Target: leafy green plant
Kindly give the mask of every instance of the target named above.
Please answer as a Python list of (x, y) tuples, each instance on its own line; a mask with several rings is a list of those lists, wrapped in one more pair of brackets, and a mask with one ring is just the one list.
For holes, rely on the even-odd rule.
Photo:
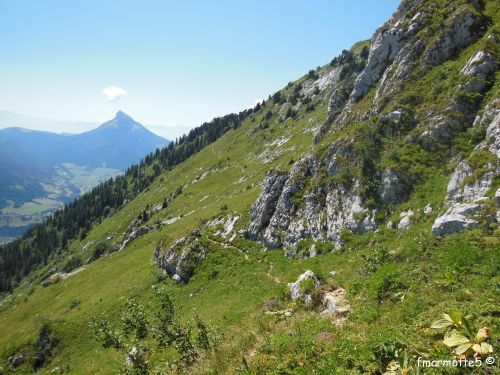
[(391, 258), (389, 249), (383, 246), (376, 249), (370, 254), (368, 256), (362, 255), (365, 261), (365, 269), (368, 273), (372, 273), (376, 271), (383, 264), (389, 262)]
[(396, 264), (388, 263), (380, 266), (380, 268), (373, 274), (368, 282), (370, 288), (370, 292), (373, 298), (379, 303), (387, 301), (400, 301), (403, 299), (405, 290), (408, 288), (406, 282)]
[(488, 341), (490, 338), (490, 331), (488, 327), (481, 327), (475, 335), (470, 322), (470, 316), (464, 316), (461, 312), (456, 311), (448, 313), (443, 313), (443, 318), (432, 323), (431, 328), (436, 329), (445, 329), (443, 342), (447, 347), (452, 348), (455, 355), (462, 358), (466, 358), (472, 356), (483, 356), (493, 353), (493, 347)]
[(398, 340), (394, 341), (389, 341), (380, 343), (373, 347), (372, 352), (373, 357), (377, 363), (381, 371), (389, 367), (391, 363), (399, 363), (399, 360), (403, 355), (406, 351), (406, 344)]

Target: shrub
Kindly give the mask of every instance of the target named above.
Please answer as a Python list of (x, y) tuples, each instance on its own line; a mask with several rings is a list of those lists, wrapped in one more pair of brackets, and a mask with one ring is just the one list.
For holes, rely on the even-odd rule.
[(315, 287), (315, 282), (312, 277), (308, 277), (300, 283), (300, 287), (303, 293), (306, 294), (311, 294)]
[(311, 69), (310, 71), (309, 69), (308, 75), (307, 73), (306, 79), (314, 80), (318, 79), (318, 75), (315, 71)]
[(376, 272), (379, 267), (385, 263), (389, 262), (391, 258), (389, 251), (386, 247), (381, 247), (376, 249), (370, 254), (368, 256), (362, 255), (365, 261), (365, 270), (369, 273)]
[(122, 372), (128, 374), (150, 374), (149, 358), (154, 352), (151, 345), (155, 344), (159, 349), (174, 348), (180, 359), (174, 364), (180, 369), (193, 365), (199, 356), (199, 349), (206, 350), (214, 348), (217, 343), (217, 337), (206, 324), (196, 317), (196, 336), (192, 334), (193, 328), (191, 324), (182, 325), (178, 320), (173, 302), (165, 288), (154, 288), (155, 303), (151, 303), (148, 307), (151, 312), (152, 317), (146, 316), (146, 307), (138, 303), (136, 299), (130, 298), (124, 300), (125, 311), (122, 316), (120, 329), (112, 329), (108, 320), (104, 317), (99, 319), (92, 317), (94, 334), (97, 341), (101, 343), (104, 348), (112, 348), (125, 353), (127, 360)]
[(272, 101), (276, 104), (281, 104), (283, 100), (282, 95), (280, 91), (279, 91), (272, 95)]
[(69, 257), (64, 264), (62, 268), (62, 271), (66, 273), (70, 272), (75, 269), (83, 265), (84, 262), (82, 257), (79, 255), (76, 255)]
[(408, 288), (405, 283), (396, 264), (384, 264), (374, 273), (369, 282), (372, 296), (380, 303), (397, 298), (400, 292)]
[(36, 371), (42, 367), (52, 356), (52, 349), (57, 346), (59, 342), (54, 333), (52, 326), (48, 323), (44, 323), (41, 327), (38, 334), (36, 343), (33, 345), (32, 352), (30, 358), (30, 362), (33, 370)]
[(95, 260), (101, 257), (105, 254), (109, 247), (108, 243), (102, 241), (98, 243), (94, 249), (92, 255), (92, 260)]
[(295, 111), (292, 107), (288, 107), (287, 112), (286, 110), (285, 116), (286, 118), (290, 118), (294, 119), (296, 118), (298, 114), (296, 110)]

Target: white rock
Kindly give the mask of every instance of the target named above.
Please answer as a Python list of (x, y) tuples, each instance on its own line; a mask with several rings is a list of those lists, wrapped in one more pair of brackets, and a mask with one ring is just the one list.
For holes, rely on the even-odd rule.
[(312, 279), (314, 282), (316, 288), (319, 284), (319, 281), (315, 275), (311, 270), (307, 270), (301, 275), (300, 275), (296, 281), (292, 283), (288, 283), (288, 287), (290, 291), (291, 300), (295, 301), (303, 297), (305, 302), (308, 303), (310, 300), (310, 295), (304, 295), (304, 292), (301, 287), (301, 283), (307, 279)]
[(395, 203), (399, 203), (403, 201), (407, 198), (408, 188), (408, 182), (406, 176), (399, 176), (393, 170), (389, 169), (385, 169), (381, 175), (381, 185), (379, 189), (379, 193), (382, 200), (385, 204)]
[(398, 229), (401, 230), (405, 230), (409, 228), (410, 226), (410, 217), (406, 216), (403, 218), (402, 218), (398, 224)]
[[(395, 60), (403, 61), (405, 56), (409, 54), (409, 48), (404, 48), (411, 38), (420, 29), (420, 23), (416, 19), (412, 24), (411, 28), (405, 29), (403, 21), (407, 12), (413, 8), (411, 2), (402, 2), (390, 19), (377, 29), (372, 38), (367, 64), (362, 72), (356, 79), (353, 90), (350, 95), (349, 101), (353, 103), (357, 101), (368, 92), (371, 87), (381, 78)], [(381, 81), (385, 81), (383, 77)]]
[(497, 62), (496, 57), (489, 53), (484, 51), (478, 51), (475, 55), (471, 57), (461, 71), (460, 71), (463, 75), (481, 77), (479, 78), (485, 79), (492, 73), (496, 70)]
[(138, 349), (134, 346), (133, 346), (129, 352), (127, 354), (125, 360), (125, 366), (128, 367), (132, 367), (135, 358), (139, 353)]
[(409, 228), (410, 226), (411, 220), (410, 222), (410, 217), (414, 215), (414, 213), (411, 209), (407, 211), (405, 211), (400, 213), (400, 217), (401, 219), (399, 223), (398, 224), (398, 229), (403, 230), (405, 230)]
[[(491, 188), (493, 183), (493, 178), (500, 173), (498, 166), (494, 163), (489, 163), (487, 166), (490, 170), (481, 174), (472, 182), (466, 181), (472, 176), (474, 172), (469, 164), (464, 160), (458, 164), (450, 179), (447, 190), (447, 196), (443, 205), (448, 209), (445, 213), (437, 218), (432, 228), (433, 235), (441, 236), (469, 229), (476, 228), (479, 224), (476, 219), (468, 217), (478, 213), (489, 199), (487, 195)], [(479, 150), (488, 150), (495, 156), (500, 157), (500, 112), (497, 108), (499, 102), (498, 99), (486, 106), (484, 113), (476, 118), (474, 122), (474, 126), (483, 126), (488, 125), (486, 135), (486, 139), (482, 142), (474, 149), (473, 154)]]
[(433, 210), (433, 208), (431, 204), (429, 203), (424, 209), (424, 214), (428, 214), (432, 212)]
[(390, 119), (396, 122), (397, 123), (399, 123), (401, 120), (402, 115), (401, 111), (393, 111), (388, 114), (389, 119)]
[(456, 232), (460, 232), (469, 229), (475, 228), (478, 226), (478, 222), (459, 214), (446, 214), (437, 218), (434, 223), (432, 227), (432, 233), (436, 236), (442, 236), (451, 234)]
[(330, 316), (335, 315), (342, 316), (350, 311), (350, 306), (345, 296), (346, 293), (344, 289), (340, 288), (333, 291), (326, 292), (323, 297), (323, 303), (324, 309), (321, 313), (321, 315), (328, 315)]
[(314, 244), (312, 244), (309, 250), (309, 257), (311, 257), (311, 258), (316, 256), (317, 254), (316, 245)]

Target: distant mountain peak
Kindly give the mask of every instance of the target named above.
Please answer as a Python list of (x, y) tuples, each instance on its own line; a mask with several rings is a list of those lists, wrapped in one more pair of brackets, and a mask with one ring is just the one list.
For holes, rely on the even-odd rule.
[(137, 122), (130, 116), (121, 110), (116, 113), (115, 117), (111, 120), (106, 122), (99, 127), (100, 129), (107, 128), (117, 128), (121, 130), (129, 130), (136, 131), (144, 128), (141, 124)]
[(121, 119), (134, 121), (133, 118), (124, 112), (120, 110), (116, 113), (115, 118), (116, 119)]

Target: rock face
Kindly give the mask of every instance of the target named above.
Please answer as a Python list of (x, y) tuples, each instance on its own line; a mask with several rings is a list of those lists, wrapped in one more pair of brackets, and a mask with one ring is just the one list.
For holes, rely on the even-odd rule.
[(463, 90), (469, 92), (480, 92), (486, 88), (488, 84), (486, 80), (490, 78), (497, 69), (497, 60), (495, 56), (488, 52), (483, 51), (479, 51), (469, 59), (465, 66), (461, 69), (460, 73), (467, 77), (471, 77), (470, 81), (459, 87)]
[[(500, 174), (500, 168), (498, 160), (500, 156), (500, 111), (497, 107), (500, 101), (496, 101), (485, 108), (484, 113), (475, 120), (474, 126), (487, 126), (486, 137), (474, 150), (469, 159), (473, 160), (481, 157), (480, 164), (474, 169), (469, 160), (463, 160), (458, 164), (449, 181), (445, 203), (446, 212), (438, 217), (433, 224), (432, 233), (437, 236), (447, 235), (469, 229), (476, 228), (479, 224), (478, 220), (473, 217), (484, 207), (484, 202), (488, 200), (486, 196), (492, 186), (494, 177)], [(480, 168), (479, 173), (475, 171)]]
[[(411, 46), (410, 42), (411, 38), (421, 27), (421, 22), (419, 22), (419, 15), (412, 17), (410, 24), (403, 21), (409, 17), (408, 12), (413, 9), (417, 9), (421, 1), (415, 0), (413, 1), (403, 1), (391, 18), (378, 28), (373, 36), (367, 64), (364, 70), (357, 78), (349, 98), (351, 103), (355, 102), (365, 95), (374, 84), (385, 74), (389, 76), (388, 68), (395, 60), (400, 64), (410, 54)], [(393, 70), (399, 70), (398, 75), (404, 75), (408, 73), (406, 68)]]
[(304, 82), (301, 90), (300, 91), (301, 94), (307, 97), (312, 97), (318, 93), (323, 91), (328, 87), (338, 82), (339, 76), (341, 69), (337, 68), (324, 73), (320, 73), (314, 81), (308, 80)]
[(478, 221), (470, 219), (460, 214), (451, 213), (447, 213), (439, 217), (435, 221), (432, 228), (432, 233), (437, 236), (449, 235), (453, 233), (475, 228), (478, 226)]
[(119, 251), (123, 250), (128, 244), (137, 238), (151, 231), (151, 230), (152, 229), (147, 226), (143, 225), (136, 229), (131, 232), (125, 240), (124, 240), (119, 249)]
[(379, 190), (379, 195), (384, 204), (399, 203), (407, 199), (410, 188), (410, 184), (408, 179), (406, 176), (399, 174), (392, 170), (387, 169), (382, 172), (381, 177), (381, 186)]
[(224, 239), (228, 239), (230, 243), (236, 237), (237, 233), (233, 233), (235, 224), (236, 224), (240, 217), (237, 215), (229, 215), (225, 216), (221, 216), (207, 223), (207, 227), (214, 228), (214, 235), (220, 236)]
[(258, 199), (251, 208), (250, 213), (252, 219), (249, 228), (249, 238), (256, 240), (262, 238), (262, 232), (268, 225), (275, 211), (277, 202), (283, 190), (283, 186), (290, 175), (274, 171), (269, 171), (262, 185), (262, 191)]
[[(402, 2), (390, 19), (377, 29), (372, 38), (368, 61), (364, 69), (356, 79), (348, 101), (352, 104), (358, 101), (379, 81), (379, 85), (375, 97), (375, 103), (383, 96), (389, 95), (399, 88), (399, 83), (417, 68), (419, 59), (424, 72), (430, 66), (439, 64), (451, 58), (461, 49), (478, 39), (484, 31), (487, 23), (486, 19), (479, 15), (474, 6), (466, 5), (453, 8), (453, 3), (450, 8), (452, 12), (446, 21), (446, 26), (435, 31), (432, 38), (434, 42), (430, 44), (419, 33), (430, 21), (430, 14), (435, 11), (435, 5), (419, 0), (407, 0)], [(479, 62), (478, 68), (466, 69), (463, 73), (476, 74), (488, 73), (494, 68), (493, 63), (489, 57), (482, 55), (473, 61), (472, 66)], [(430, 38), (430, 29), (426, 28), (426, 38)]]
[[(293, 248), (300, 241), (311, 237), (315, 241), (332, 241), (336, 247), (341, 247), (341, 232), (345, 229), (357, 233), (362, 233), (376, 228), (374, 217), (374, 212), (363, 207), (361, 196), (357, 192), (361, 186), (358, 182), (354, 182), (353, 186), (345, 187), (340, 184), (332, 185), (314, 185), (307, 191), (307, 186), (310, 179), (317, 175), (320, 169), (326, 170), (329, 176), (335, 175), (339, 169), (337, 162), (337, 158), (348, 150), (338, 145), (333, 145), (327, 158), (318, 163), (314, 156), (306, 156), (295, 164), (288, 173), (269, 172), (264, 181), (262, 191), (259, 197), (250, 209), (250, 219), (248, 234), (250, 239), (261, 241), (266, 247), (271, 249), (280, 247)], [(293, 255), (293, 251), (289, 251), (288, 255)]]
[(154, 253), (154, 258), (160, 269), (170, 275), (173, 280), (185, 283), (187, 283), (194, 273), (195, 269), (207, 255), (207, 247), (201, 240), (201, 233), (199, 230), (195, 230), (188, 236), (182, 238), (174, 242), (166, 252), (161, 241)]
[(487, 22), (469, 7), (465, 6), (457, 9), (451, 16), (448, 24), (439, 35), (436, 41), (430, 45), (425, 53), (424, 63), (434, 65), (442, 63), (457, 53), (458, 50), (465, 47), (480, 37), (483, 32), (483, 27)]

